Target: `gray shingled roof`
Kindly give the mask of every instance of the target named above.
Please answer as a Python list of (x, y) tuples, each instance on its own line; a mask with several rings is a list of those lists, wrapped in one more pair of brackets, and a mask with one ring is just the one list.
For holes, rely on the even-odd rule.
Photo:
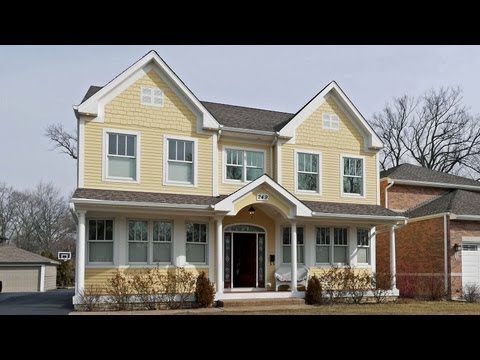
[(428, 201), (421, 204), (415, 208), (405, 212), (405, 216), (412, 218), (437, 214), (446, 212), (450, 212), (459, 215), (480, 215), (480, 193), (464, 190), (456, 189), (458, 190), (453, 190), (441, 196)]
[(205, 107), (215, 118), (219, 123), (227, 127), (269, 131), (276, 131), (281, 129), (295, 114), (274, 111), (247, 107), (201, 101)]
[(45, 257), (39, 255), (16, 247), (11, 245), (0, 245), (0, 263), (25, 263), (48, 264), (59, 264), (58, 262)]
[[(221, 125), (228, 127), (268, 131), (279, 131), (295, 114), (254, 108), (232, 105), (201, 101), (201, 102), (205, 107)], [(99, 86), (90, 86), (81, 103), (85, 102), (89, 98), (103, 88)]]
[[(224, 195), (216, 197), (178, 194), (158, 193), (129, 191), (109, 190), (78, 188), (73, 195), (73, 199), (90, 199), (95, 200), (118, 201), (157, 203), (189, 205), (214, 205), (228, 196)], [(389, 210), (377, 205), (350, 204), (338, 203), (324, 202), (304, 201), (303, 203), (312, 210), (316, 212), (333, 213), (356, 215), (389, 216), (402, 216), (402, 214)]]
[(107, 190), (98, 189), (77, 188), (72, 197), (73, 198), (113, 201), (143, 202), (148, 203), (157, 203), (191, 205), (204, 205), (206, 206), (215, 204), (226, 197), (224, 196), (213, 197), (211, 196), (187, 195), (182, 194), (160, 193), (129, 191)]
[(380, 175), (381, 178), (388, 177), (392, 179), (404, 180), (419, 181), (457, 185), (480, 186), (480, 182), (463, 177), (445, 173), (433, 170), (416, 165), (408, 164), (402, 164), (381, 172)]
[(395, 212), (378, 205), (355, 204), (324, 202), (304, 201), (302, 202), (312, 210), (316, 212), (357, 215), (387, 216), (403, 216), (403, 214)]

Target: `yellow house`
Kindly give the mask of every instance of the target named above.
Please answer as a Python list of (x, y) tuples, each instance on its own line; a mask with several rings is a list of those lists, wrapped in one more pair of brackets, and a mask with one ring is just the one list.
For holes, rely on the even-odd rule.
[[(351, 266), (375, 272), (375, 228), (380, 225), (390, 226), (390, 241), (394, 244), (394, 226), (405, 221), (404, 217), (380, 206), (378, 154), (382, 143), (367, 122), (336, 83), (332, 81), (295, 114), (200, 101), (155, 52), (151, 51), (103, 87), (91, 86), (80, 105), (74, 107), (78, 123), (78, 187), (70, 202), (77, 221), (76, 304), (84, 287), (93, 284), (103, 285), (116, 269), (134, 270), (157, 266), (167, 269), (176, 266), (206, 272), (216, 286), (216, 299), (293, 297), (301, 296), (296, 283), (299, 268), (307, 268), (310, 274), (329, 266)], [(290, 291), (276, 291), (280, 280), (275, 275), (278, 268), (289, 269)], [(396, 293), (394, 277), (391, 290)], [(395, 274), (394, 259), (390, 266)]]

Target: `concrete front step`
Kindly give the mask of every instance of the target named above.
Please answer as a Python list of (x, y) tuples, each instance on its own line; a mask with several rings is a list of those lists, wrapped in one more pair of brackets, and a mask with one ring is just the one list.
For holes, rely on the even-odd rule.
[(305, 305), (305, 299), (295, 298), (285, 298), (283, 299), (257, 299), (227, 300), (223, 300), (223, 304), (225, 308), (250, 307), (268, 307), (275, 306), (298, 305)]

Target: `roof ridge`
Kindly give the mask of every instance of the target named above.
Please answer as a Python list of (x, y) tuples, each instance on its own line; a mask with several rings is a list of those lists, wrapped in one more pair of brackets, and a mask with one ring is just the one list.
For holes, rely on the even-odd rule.
[(296, 115), (293, 113), (287, 112), (274, 110), (248, 106), (238, 105), (229, 104), (216, 102), (201, 100), (201, 103), (207, 103), (221, 105), (235, 107), (250, 109), (255, 110), (267, 111), (272, 112), (285, 114), (292, 115)]

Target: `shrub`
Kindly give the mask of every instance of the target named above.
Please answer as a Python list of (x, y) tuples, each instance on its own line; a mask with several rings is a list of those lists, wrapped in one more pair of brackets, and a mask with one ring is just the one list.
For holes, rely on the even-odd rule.
[(372, 278), (369, 272), (365, 271), (360, 271), (356, 272), (355, 269), (347, 265), (343, 270), (341, 274), (341, 279), (340, 283), (341, 287), (341, 291), (350, 296), (349, 298), (353, 303), (358, 304), (362, 301), (367, 291), (371, 288)]
[(476, 284), (467, 284), (464, 288), (462, 294), (463, 299), (468, 302), (471, 303), (479, 302), (480, 300), (480, 287)]
[(336, 302), (340, 294), (340, 290), (341, 269), (335, 266), (333, 266), (327, 270), (322, 273), (319, 278), (320, 283), (323, 291), (327, 294), (327, 300), (330, 305)]
[(206, 276), (205, 272), (202, 271), (198, 277), (196, 281), (195, 296), (195, 301), (199, 307), (209, 307), (213, 304), (215, 293), (213, 285)]
[(130, 274), (117, 270), (114, 276), (108, 280), (108, 285), (107, 292), (110, 298), (110, 301), (115, 305), (117, 310), (127, 310), (129, 305), (131, 293), (132, 293), (132, 277)]
[(321, 304), (322, 302), (322, 287), (318, 278), (314, 275), (308, 281), (307, 290), (306, 288), (305, 297), (305, 303), (310, 305), (314, 305)]
[(175, 267), (174, 270), (160, 276), (159, 279), (163, 294), (162, 298), (165, 305), (170, 309), (175, 309), (184, 307), (190, 298), (194, 293), (195, 289), (196, 278), (194, 274), (181, 267)]
[(372, 284), (373, 290), (372, 288), (373, 297), (376, 303), (382, 303), (386, 302), (387, 295), (390, 287), (390, 283), (391, 277), (389, 273), (375, 273), (372, 277)]
[(427, 276), (417, 277), (417, 285), (416, 290), (417, 290), (415, 294), (417, 298), (436, 301), (441, 300), (445, 295), (444, 286), (444, 282), (442, 278), (438, 276), (432, 276)]
[(162, 291), (160, 283), (161, 283), (160, 278), (162, 275), (159, 268), (151, 268), (143, 271), (135, 273), (132, 279), (132, 287), (136, 294), (138, 298), (147, 309), (152, 310), (157, 309), (159, 301), (158, 294)]
[(101, 297), (103, 293), (103, 288), (94, 285), (90, 285), (90, 286), (84, 288), (80, 295), (81, 301), (83, 305), (83, 309), (86, 311), (93, 311), (97, 309), (97, 306), (100, 302)]

